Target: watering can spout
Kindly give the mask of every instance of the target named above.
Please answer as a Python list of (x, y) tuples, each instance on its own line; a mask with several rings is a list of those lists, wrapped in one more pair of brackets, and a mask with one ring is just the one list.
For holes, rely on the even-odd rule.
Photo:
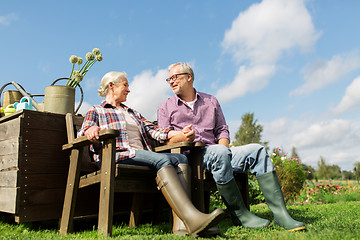
[(11, 82), (15, 87), (24, 97), (28, 97), (32, 100), (32, 104), (35, 108), (36, 110), (40, 111), (42, 110), (38, 103), (27, 93), (14, 81)]

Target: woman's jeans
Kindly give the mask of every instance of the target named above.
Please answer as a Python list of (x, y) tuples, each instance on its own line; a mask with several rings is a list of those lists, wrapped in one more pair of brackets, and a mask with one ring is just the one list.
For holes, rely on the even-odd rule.
[(135, 153), (136, 155), (132, 158), (127, 159), (116, 162), (119, 164), (127, 164), (134, 165), (149, 166), (153, 168), (157, 171), (161, 169), (163, 167), (171, 165), (172, 166), (176, 166), (180, 164), (188, 164), (188, 160), (186, 156), (182, 154), (174, 153), (158, 153), (150, 151), (144, 150), (136, 150)]
[(251, 144), (239, 146), (228, 148), (222, 145), (217, 144), (213, 145), (206, 146), (203, 155), (203, 167), (212, 173), (215, 182), (220, 184), (224, 184), (230, 181), (233, 177), (233, 171), (245, 171), (249, 169), (253, 175), (260, 175), (264, 173), (274, 171), (274, 169), (271, 158), (269, 156), (264, 146), (257, 144)]

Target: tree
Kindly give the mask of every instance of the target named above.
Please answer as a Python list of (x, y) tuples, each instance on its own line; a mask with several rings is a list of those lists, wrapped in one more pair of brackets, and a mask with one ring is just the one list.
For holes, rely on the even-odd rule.
[(354, 164), (354, 174), (357, 181), (359, 184), (360, 172), (360, 162), (358, 161), (357, 160)]
[(242, 116), (242, 122), (238, 130), (235, 135), (235, 141), (231, 143), (235, 146), (245, 145), (251, 143), (260, 143), (266, 146), (267, 147), (268, 142), (261, 142), (262, 133), (263, 129), (263, 126), (257, 123), (257, 120), (254, 120), (254, 113), (247, 113)]
[(327, 167), (325, 159), (321, 156), (320, 157), (320, 161), (318, 163), (318, 167), (317, 174), (318, 178), (323, 179), (328, 179), (330, 178), (328, 170), (328, 165)]
[(344, 170), (341, 174), (342, 174), (342, 179), (345, 180), (349, 180), (354, 179), (354, 174), (353, 172)]
[(325, 160), (321, 155), (320, 160), (318, 163), (318, 169), (317, 174), (319, 178), (326, 179), (341, 179), (342, 177), (341, 170), (339, 166), (337, 165), (327, 165)]

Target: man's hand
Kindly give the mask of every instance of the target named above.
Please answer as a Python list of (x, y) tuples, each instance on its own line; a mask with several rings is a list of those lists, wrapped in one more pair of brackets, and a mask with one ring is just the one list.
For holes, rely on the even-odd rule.
[(180, 131), (170, 131), (168, 135), (169, 140), (168, 138), (167, 144), (169, 144), (179, 142), (193, 142), (195, 138), (195, 131), (191, 129), (192, 125), (193, 124), (190, 124)]
[(181, 132), (184, 134), (185, 138), (184, 142), (185, 141), (190, 142), (193, 142), (195, 138), (195, 132), (192, 128), (191, 130), (192, 127), (192, 124), (189, 125), (183, 128)]
[(84, 135), (88, 138), (87, 139), (90, 141), (94, 143), (98, 143), (99, 141), (99, 135), (100, 127), (96, 126), (93, 126), (89, 128), (85, 131)]
[(225, 138), (221, 138), (220, 140), (219, 138), (218, 144), (225, 145), (223, 146), (229, 147), (229, 143), (230, 143), (229, 139)]

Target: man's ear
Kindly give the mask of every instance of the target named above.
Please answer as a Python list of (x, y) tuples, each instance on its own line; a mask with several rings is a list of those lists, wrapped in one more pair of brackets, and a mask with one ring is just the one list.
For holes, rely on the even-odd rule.
[(193, 80), (191, 74), (188, 74), (187, 77), (187, 81), (190, 82)]

